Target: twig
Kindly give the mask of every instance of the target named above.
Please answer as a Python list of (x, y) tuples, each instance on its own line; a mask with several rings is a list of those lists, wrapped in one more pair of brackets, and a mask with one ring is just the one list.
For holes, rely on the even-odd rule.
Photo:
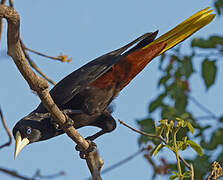
[[(105, 174), (110, 171), (111, 171), (124, 164), (128, 162), (134, 158), (138, 155), (145, 151), (146, 150), (148, 149), (144, 147), (140, 149), (136, 152), (123, 159), (124, 160), (119, 161), (105, 169), (101, 171), (101, 174)], [(87, 178), (89, 179), (85, 179), (87, 180), (91, 180), (91, 178)]]
[(39, 178), (42, 179), (52, 179), (62, 176), (66, 175), (65, 174), (65, 172), (63, 171), (53, 174), (49, 175), (43, 175), (40, 173), (40, 169), (39, 171), (38, 169), (33, 177), (33, 179)]
[(5, 4), (6, 2), (6, 0), (1, 0), (1, 4)]
[[(61, 127), (66, 123), (66, 118), (64, 114), (60, 110), (54, 102), (52, 98), (49, 93), (48, 87), (49, 87), (48, 83), (43, 79), (35, 74), (29, 66), (27, 62), (21, 47), (20, 40), (20, 35), (19, 31), (20, 23), (20, 19), (18, 13), (12, 8), (8, 7), (4, 5), (0, 5), (0, 18), (6, 18), (8, 25), (7, 37), (8, 51), (8, 55), (11, 56), (20, 72), (28, 83), (30, 87), (30, 89), (36, 92), (40, 98), (42, 102), (46, 108), (52, 115), (52, 116)], [(86, 161), (90, 170), (93, 180), (101, 180), (100, 174), (100, 170), (103, 164), (101, 158), (95, 157), (95, 152), (90, 152), (86, 158)], [(67, 128), (63, 128), (63, 131), (75, 142), (76, 142), (81, 149), (86, 150), (89, 148), (89, 144), (77, 131), (72, 125), (71, 127)]]
[(103, 170), (102, 170), (101, 174), (104, 174), (112, 170), (113, 170), (118, 167), (128, 162), (134, 158), (138, 155), (142, 153), (144, 151), (148, 149), (146, 148), (142, 148), (140, 149), (136, 152), (132, 154), (124, 159), (118, 162)]
[(30, 57), (26, 51), (26, 49), (24, 44), (20, 39), (21, 46), (24, 54), (31, 67), (37, 71), (41, 76), (49, 82), (54, 85), (56, 85), (56, 83), (52, 80), (49, 78), (43, 73), (42, 72)]
[[(4, 19), (0, 18), (0, 42), (1, 44), (1, 39), (3, 27), (3, 20)], [(1, 4), (5, 4), (6, 2), (6, 0), (1, 0)]]
[(218, 117), (212, 112), (198, 101), (196, 100), (197, 99), (192, 96), (190, 94), (188, 97), (190, 98), (193, 103), (197, 105), (197, 107), (198, 107), (204, 112), (211, 115), (209, 116), (212, 117), (214, 119), (218, 119)]
[(186, 162), (180, 155), (179, 158), (185, 165), (188, 169), (191, 169), (191, 165)]
[(176, 135), (177, 137), (177, 133), (179, 129), (180, 128), (176, 128), (176, 130), (173, 130), (172, 136), (173, 142), (173, 146), (174, 150), (173, 151), (176, 157), (177, 161), (177, 165), (178, 173), (180, 177), (178, 178), (181, 180), (183, 180), (181, 166), (180, 161), (178, 148), (177, 143), (176, 137), (177, 139)]
[(122, 124), (132, 130), (140, 134), (148, 137), (160, 139), (162, 141), (166, 143), (166, 140), (161, 136), (159, 136), (152, 134), (147, 133), (136, 129), (128, 125), (119, 119), (118, 122), (119, 120), (120, 124)]
[(66, 175), (65, 174), (64, 171), (62, 171), (58, 173), (50, 175), (42, 175), (40, 174), (40, 170), (37, 170), (33, 177), (27, 177), (23, 175), (22, 175), (17, 172), (13, 170), (11, 170), (4, 168), (0, 167), (0, 172), (2, 172), (11, 176), (15, 178), (16, 178), (24, 180), (34, 180), (38, 178), (43, 179), (51, 179), (56, 178), (62, 176)]
[(161, 170), (159, 166), (156, 166), (155, 162), (154, 162), (149, 154), (145, 154), (144, 156), (146, 159), (150, 164), (153, 168), (154, 173), (153, 174), (152, 179), (154, 179), (155, 178), (157, 174), (161, 174)]
[(33, 178), (29, 178), (25, 176), (19, 174), (15, 171), (6, 169), (7, 168), (1, 168), (0, 166), (0, 171), (9, 175), (16, 178), (24, 180), (35, 180)]
[(52, 56), (46, 55), (35, 50), (29, 48), (25, 46), (24, 48), (28, 51), (29, 51), (36, 54), (41, 56), (47, 58), (60, 61), (63, 62), (70, 62), (72, 59), (71, 58), (69, 59), (68, 60), (66, 55), (61, 55), (56, 57)]
[(194, 169), (192, 164), (190, 164), (191, 177), (191, 180), (194, 180)]
[(7, 126), (6, 122), (3, 115), (1, 108), (0, 109), (0, 117), (4, 128), (7, 133), (8, 137), (9, 137), (9, 141), (6, 143), (0, 146), (0, 149), (10, 145), (12, 141), (12, 136), (10, 131), (8, 127)]
[(13, 0), (9, 0), (9, 6), (12, 7), (14, 6), (14, 1)]
[[(140, 134), (148, 137), (157, 138), (159, 139), (166, 144), (167, 144), (167, 141), (161, 136), (157, 136), (153, 134), (146, 133), (142, 131), (136, 129), (128, 125), (122, 121), (121, 120), (117, 120), (121, 123), (119, 124), (122, 124), (128, 128)], [(179, 154), (179, 158), (185, 165), (185, 166), (191, 170), (192, 170), (191, 168), (191, 164), (190, 166)]]

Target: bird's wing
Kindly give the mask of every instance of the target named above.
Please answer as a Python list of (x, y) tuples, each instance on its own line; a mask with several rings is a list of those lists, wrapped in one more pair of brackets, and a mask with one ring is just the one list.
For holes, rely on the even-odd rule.
[[(125, 56), (134, 51), (141, 48), (143, 49), (147, 49), (159, 43), (165, 42), (165, 48), (158, 54), (161, 54), (168, 50), (187, 38), (194, 33), (211, 22), (215, 16), (215, 14), (211, 14), (213, 10), (209, 10), (210, 8), (208, 7), (196, 13), (178, 25), (174, 28), (163, 35), (154, 41), (153, 41), (157, 33), (158, 32), (152, 33), (148, 33), (140, 37), (128, 44), (116, 50), (102, 56), (90, 62), (79, 69), (75, 71), (66, 77), (61, 81), (50, 91), (51, 95), (55, 102), (59, 107), (63, 105), (73, 98), (74, 96), (106, 72), (115, 64), (121, 60), (123, 56)], [(43, 107), (42, 102), (36, 110), (36, 111), (40, 110), (45, 110), (44, 105)], [(132, 46), (139, 41), (139, 43), (134, 47), (125, 53), (125, 51)]]
[[(140, 44), (147, 42), (147, 44), (155, 39), (157, 32), (153, 32), (155, 33), (147, 33), (143, 35), (126, 45), (118, 49), (106, 54), (99, 57), (91, 61), (80, 68), (76, 70), (67, 76), (55, 85), (50, 92), (51, 95), (55, 103), (60, 107), (67, 103), (69, 101), (77, 94), (84, 89), (90, 84), (105, 73), (115, 64), (120, 61), (120, 60), (123, 56), (122, 55), (126, 50), (138, 42), (139, 42), (136, 46), (129, 50), (134, 50), (142, 47), (141, 46)], [(46, 112), (46, 110), (42, 103), (40, 103), (40, 104), (35, 111), (36, 112)]]

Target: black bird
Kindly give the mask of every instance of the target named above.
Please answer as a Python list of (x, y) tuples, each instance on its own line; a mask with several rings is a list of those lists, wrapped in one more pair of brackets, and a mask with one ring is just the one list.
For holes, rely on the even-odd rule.
[[(76, 128), (80, 128), (84, 126), (95, 126), (101, 128), (101, 130), (95, 134), (87, 138), (92, 141), (96, 138), (115, 129), (116, 123), (108, 109), (109, 104), (128, 83), (154, 58), (179, 43), (204, 26), (211, 22), (215, 15), (213, 14), (207, 8), (200, 11), (154, 41), (158, 31), (145, 34), (121, 48), (106, 54), (88, 63), (72, 73), (56, 84), (50, 92), (53, 99), (57, 105), (69, 118), (73, 120), (73, 126)], [(64, 132), (55, 122), (42, 103), (36, 108), (36, 109), (16, 123), (15, 127), (13, 129), (13, 134), (16, 141), (14, 157), (16, 157), (23, 147), (30, 143), (36, 142), (48, 139), (64, 133)], [(130, 49), (128, 49), (135, 44), (137, 44)]]

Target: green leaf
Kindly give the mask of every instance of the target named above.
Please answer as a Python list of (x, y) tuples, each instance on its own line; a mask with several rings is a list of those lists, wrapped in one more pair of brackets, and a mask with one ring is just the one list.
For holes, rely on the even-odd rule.
[(223, 10), (223, 0), (217, 0), (214, 4), (215, 7), (217, 11), (218, 15), (221, 15), (221, 11)]
[(180, 95), (175, 98), (175, 102), (174, 106), (177, 112), (177, 114), (181, 114), (185, 112), (186, 110), (186, 109), (188, 102), (188, 98), (185, 93), (184, 94), (181, 90), (181, 95)]
[(194, 129), (190, 122), (186, 122), (186, 125), (191, 133), (194, 134)]
[(172, 171), (173, 174), (175, 174), (170, 176), (170, 180), (173, 180), (177, 178), (178, 176), (179, 178), (179, 174), (176, 172)]
[(202, 64), (202, 76), (205, 83), (207, 89), (212, 85), (213, 85), (215, 81), (217, 68), (216, 65), (216, 61), (210, 61), (209, 59), (205, 59)]
[(186, 162), (192, 163), (194, 167), (195, 177), (194, 179), (197, 180), (202, 180), (207, 178), (203, 178), (207, 176), (207, 170), (211, 168), (211, 163), (209, 162), (214, 162), (212, 161), (214, 160), (210, 161), (210, 156), (209, 156), (205, 154), (202, 156), (197, 156), (191, 161), (186, 160), (188, 161)]
[(167, 125), (168, 123), (168, 119), (163, 119), (159, 121), (161, 125)]
[(208, 140), (207, 144), (203, 138), (203, 141), (202, 139), (200, 143), (202, 147), (203, 148), (209, 150), (215, 150), (216, 148), (222, 144), (223, 144), (222, 138), (223, 136), (223, 128), (221, 128), (217, 129), (212, 135), (210, 135), (211, 137), (209, 142)]
[(175, 118), (176, 114), (176, 109), (170, 106), (166, 105), (162, 105), (161, 118), (164, 119), (171, 119)]
[(156, 129), (156, 135), (159, 136), (163, 133), (165, 127), (166, 126), (162, 124), (162, 125), (157, 126)]
[(165, 146), (162, 144), (157, 145), (156, 147), (152, 152), (152, 156), (154, 156)]
[(167, 144), (164, 146), (166, 147), (172, 151), (174, 151), (174, 149), (175, 149), (171, 143), (169, 145)]
[(162, 77), (160, 79), (158, 83), (158, 87), (160, 87), (160, 85), (164, 85), (165, 86), (167, 82), (170, 78), (171, 77), (170, 74), (167, 74)]
[(180, 69), (182, 73), (186, 78), (187, 80), (194, 71), (193, 68), (192, 60), (190, 56), (185, 56), (182, 62), (182, 67)]
[(222, 124), (223, 120), (223, 116), (221, 116), (220, 118), (219, 116), (219, 120)]
[(190, 171), (186, 171), (183, 173), (183, 177), (186, 178), (192, 177), (191, 176), (191, 172)]
[(177, 141), (177, 148), (183, 151), (187, 148), (188, 145), (186, 145), (188, 144), (183, 141)]
[(221, 152), (216, 159), (216, 161), (221, 162), (223, 162), (223, 152)]
[(198, 38), (194, 38), (191, 43), (191, 46), (194, 47), (205, 48), (203, 49), (208, 48), (219, 48), (219, 44), (221, 46), (223, 46), (223, 38), (222, 36), (218, 36), (214, 35), (216, 36), (210, 36), (209, 39)]
[(155, 131), (155, 127), (154, 120), (151, 118), (146, 118), (148, 119), (139, 120), (138, 119), (137, 124), (141, 127), (139, 128), (145, 132), (150, 133), (154, 133)]
[[(141, 130), (148, 133), (155, 133), (155, 129), (154, 120), (150, 118), (146, 118), (148, 119), (138, 120), (137, 121), (138, 126), (139, 124), (140, 130)], [(146, 136), (141, 135), (138, 140), (138, 144), (140, 145), (144, 143), (146, 143), (150, 140), (152, 139)]]
[(215, 45), (215, 49), (217, 46), (218, 45), (223, 45), (223, 37), (219, 36), (210, 36), (209, 40), (212, 42), (210, 43)]
[(201, 157), (203, 154), (202, 149), (198, 144), (191, 140), (187, 140), (187, 143), (190, 147), (191, 145), (191, 149), (192, 147)]
[(203, 49), (208, 48), (215, 48), (215, 44), (212, 44), (210, 40), (206, 40), (201, 38), (194, 38), (191, 42), (191, 46), (194, 47), (205, 48)]
[(163, 98), (167, 95), (164, 93), (165, 94), (161, 94), (156, 98), (158, 99), (156, 99), (150, 103), (149, 108), (149, 113), (153, 112), (154, 111), (159, 107), (162, 105)]
[(175, 175), (171, 175), (170, 178), (170, 180), (173, 180), (177, 178), (179, 176)]
[(169, 135), (171, 128), (170, 124), (169, 126), (166, 127), (164, 131), (165, 133), (165, 138), (168, 139), (169, 139)]

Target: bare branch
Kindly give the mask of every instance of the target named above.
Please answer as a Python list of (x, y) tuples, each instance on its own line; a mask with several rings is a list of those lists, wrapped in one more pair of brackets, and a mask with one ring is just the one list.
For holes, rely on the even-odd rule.
[[(187, 168), (192, 170), (191, 167), (191, 165), (186, 162), (180, 155), (179, 158), (183, 163), (184, 163)], [(192, 168), (193, 168), (193, 167), (192, 166)]]
[(10, 131), (8, 127), (7, 126), (6, 122), (3, 115), (1, 108), (0, 109), (0, 117), (4, 128), (7, 133), (8, 137), (9, 137), (9, 141), (6, 143), (0, 146), (0, 149), (10, 145), (12, 141), (12, 136)]
[(218, 119), (218, 117), (206, 107), (197, 100), (196, 101), (196, 97), (195, 99), (194, 97), (190, 95), (189, 97), (194, 104), (198, 106), (196, 107), (198, 107), (204, 112), (210, 115), (210, 117), (212, 117), (214, 119)]
[(72, 58), (67, 59), (67, 55), (61, 55), (56, 57), (52, 56), (46, 55), (35, 50), (28, 48), (25, 46), (24, 47), (26, 50), (41, 56), (47, 58), (60, 61), (63, 62), (71, 62)]
[(1, 4), (5, 4), (6, 2), (6, 0), (1, 0)]
[(62, 176), (66, 175), (65, 174), (65, 172), (63, 171), (61, 171), (57, 173), (49, 175), (43, 175), (40, 173), (40, 169), (39, 171), (38, 169), (33, 177), (33, 179), (39, 178), (42, 179), (52, 179)]
[[(1, 44), (1, 39), (3, 27), (3, 20), (4, 19), (0, 18), (0, 42)], [(6, 2), (6, 0), (1, 0), (1, 4), (5, 4)]]
[(49, 78), (43, 73), (42, 72), (30, 57), (26, 51), (26, 49), (24, 44), (20, 39), (21, 46), (24, 54), (30, 66), (34, 69), (45, 79), (49, 82), (54, 85), (56, 85), (56, 83), (52, 80)]
[(190, 164), (190, 168), (189, 168), (191, 172), (191, 180), (194, 180), (194, 169), (192, 164)]
[(55, 174), (49, 175), (41, 175), (40, 170), (37, 170), (34, 176), (33, 177), (29, 177), (22, 175), (17, 172), (13, 170), (11, 170), (4, 168), (0, 167), (0, 172), (2, 172), (11, 176), (15, 178), (21, 179), (24, 180), (34, 180), (38, 178), (43, 179), (51, 179), (56, 178), (62, 176), (66, 175), (65, 174), (65, 172), (63, 171), (59, 172)]
[(29, 178), (25, 176), (19, 174), (15, 171), (4, 168), (1, 168), (0, 166), (0, 171), (13, 177), (24, 180), (35, 180), (33, 178)]
[(12, 7), (14, 6), (14, 1), (13, 0), (9, 0), (9, 6)]
[[(136, 155), (138, 155), (145, 151), (146, 150), (147, 150), (149, 149), (144, 147), (140, 149), (136, 152), (130, 155), (122, 160), (119, 161), (105, 169), (101, 171), (101, 174), (106, 174), (106, 173), (111, 171), (124, 164), (125, 164), (134, 158), (138, 156)], [(87, 178), (86, 180), (91, 180), (91, 178)]]
[(142, 148), (140, 149), (136, 152), (130, 155), (124, 159), (118, 162), (103, 170), (102, 170), (101, 174), (104, 174), (115, 169), (116, 168), (128, 162), (134, 158), (138, 155), (145, 151), (146, 150), (148, 149), (146, 148)]
[[(8, 23), (7, 41), (8, 45), (8, 55), (11, 56), (20, 72), (28, 83), (31, 89), (37, 93), (46, 108), (52, 115), (52, 116), (61, 127), (67, 122), (66, 118), (64, 114), (60, 110), (54, 102), (52, 98), (49, 93), (48, 87), (49, 87), (48, 83), (43, 79), (35, 74), (29, 66), (27, 62), (24, 54), (21, 47), (19, 30), (20, 24), (20, 19), (18, 13), (12, 8), (8, 7), (4, 5), (0, 5), (0, 18), (6, 18)], [(102, 163), (101, 159), (94, 157), (96, 152), (91, 152), (86, 158), (87, 163), (91, 173), (93, 180), (101, 180), (100, 173), (100, 168), (102, 167)], [(63, 130), (73, 141), (77, 143), (80, 148), (86, 150), (89, 148), (89, 144), (77, 131), (73, 126), (67, 128), (63, 128)]]
[(119, 120), (120, 124), (122, 124), (135, 132), (136, 132), (142, 135), (153, 138), (157, 138), (166, 143), (166, 141), (162, 136), (158, 136), (154, 134), (150, 134), (136, 129), (128, 125), (119, 119), (118, 122)]
[(154, 172), (152, 178), (152, 179), (156, 179), (155, 178), (157, 174), (161, 174), (161, 170), (159, 166), (157, 166), (151, 157), (151, 155), (149, 154), (144, 154), (145, 159), (147, 160), (152, 167)]

